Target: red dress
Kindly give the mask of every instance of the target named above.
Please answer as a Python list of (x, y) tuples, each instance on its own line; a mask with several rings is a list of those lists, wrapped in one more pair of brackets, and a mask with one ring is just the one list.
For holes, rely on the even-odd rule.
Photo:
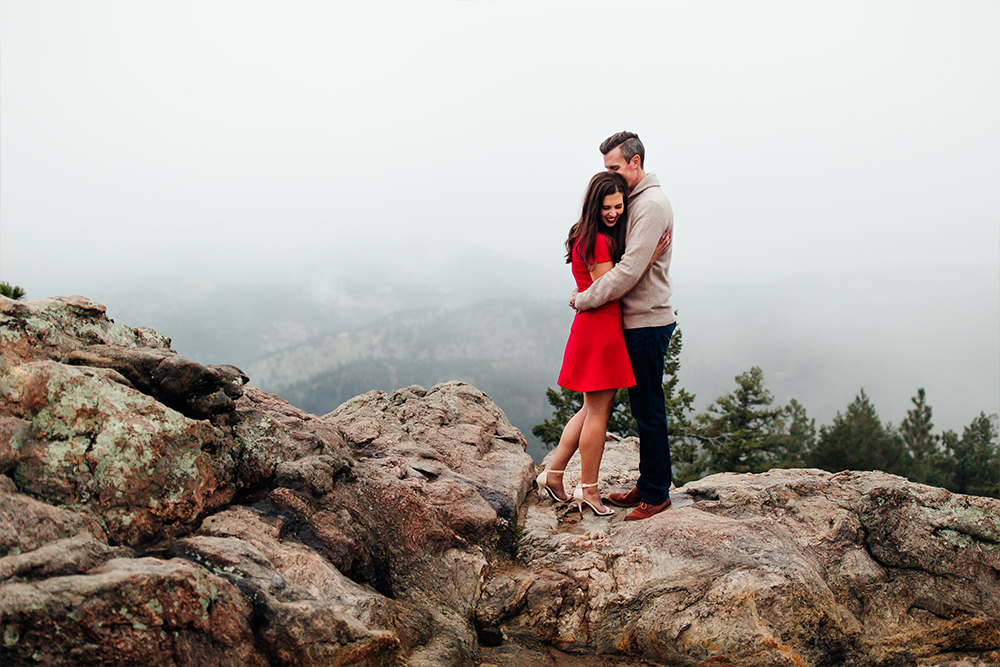
[[(618, 301), (611, 301), (597, 308), (578, 312), (573, 322), (558, 380), (558, 386), (574, 391), (586, 392), (627, 387), (636, 385), (624, 339), (622, 312)], [(578, 291), (585, 291), (593, 282), (576, 243), (573, 250), (571, 265)], [(598, 232), (594, 252), (594, 263), (611, 261), (609, 238)]]

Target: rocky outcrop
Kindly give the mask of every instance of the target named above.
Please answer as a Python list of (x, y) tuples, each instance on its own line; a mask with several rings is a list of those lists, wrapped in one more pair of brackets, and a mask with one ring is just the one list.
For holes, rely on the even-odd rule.
[[(534, 468), (521, 435), (487, 395), (461, 382), (363, 394), (323, 416), (310, 415), (250, 385), (239, 368), (204, 366), (178, 356), (159, 333), (111, 323), (100, 304), (74, 297), (22, 303), (0, 300), (0, 664), (23, 665), (563, 665), (831, 665), (988, 664), (1000, 660), (1000, 502), (920, 486), (886, 474), (789, 470), (757, 475), (714, 475), (677, 491), (673, 510), (637, 524), (585, 515), (530, 494)], [(601, 479), (606, 491), (631, 485), (637, 476), (635, 440), (609, 442)], [(565, 473), (568, 485), (578, 480), (577, 461)]]
[[(529, 507), (517, 551), (517, 568), (497, 572), (487, 579), (476, 614), (480, 624), (499, 628), (516, 642), (545, 642), (567, 650), (633, 655), (668, 665), (695, 665), (723, 657), (740, 665), (886, 665), (937, 664), (964, 657), (993, 662), (1000, 660), (1000, 501), (959, 495), (878, 472), (832, 474), (816, 470), (775, 470), (761, 475), (718, 474), (687, 485), (673, 496), (674, 509), (644, 522), (629, 523), (586, 516), (546, 503)], [(611, 445), (601, 474), (627, 480), (638, 453), (633, 439)], [(576, 482), (578, 469), (568, 469), (567, 482)]]
[(157, 333), (113, 324), (100, 304), (74, 297), (23, 303), (0, 299), (0, 610), (1, 664), (264, 664), (275, 665), (386, 664), (460, 664), (474, 658), (477, 648), (474, 608), (487, 564), (503, 559), (513, 543), (518, 511), (529, 489), (532, 466), (521, 435), (487, 396), (462, 382), (363, 395), (324, 417), (309, 415), (245, 383), (245, 375), (231, 367), (205, 367), (177, 355)]
[(234, 400), (242, 396), (242, 387), (250, 379), (235, 366), (217, 366), (207, 367), (179, 356), (170, 350), (141, 348), (122, 349), (107, 345), (92, 345), (71, 351), (67, 357), (69, 363), (80, 366), (111, 369), (127, 380), (127, 384), (192, 419), (208, 419), (220, 415), (233, 413), (235, 409)]

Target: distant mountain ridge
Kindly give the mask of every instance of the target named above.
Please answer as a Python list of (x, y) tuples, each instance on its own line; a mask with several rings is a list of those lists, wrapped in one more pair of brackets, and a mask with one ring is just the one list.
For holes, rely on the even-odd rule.
[(439, 382), (458, 380), (469, 382), (491, 396), (528, 438), (532, 455), (541, 456), (541, 444), (530, 433), (530, 427), (549, 416), (543, 389), (554, 385), (573, 312), (562, 302), (501, 299), (453, 309), (439, 308), (401, 311), (354, 330), (326, 334), (266, 356), (246, 369), (256, 385), (278, 394), (304, 410), (320, 415), (331, 411), (346, 400), (373, 389), (389, 390), (414, 384), (429, 387)]
[(554, 301), (524, 301), (501, 299), (453, 309), (437, 308), (400, 311), (353, 330), (328, 333), (271, 354), (247, 367), (261, 387), (286, 388), (316, 375), (318, 369), (331, 369), (363, 359), (387, 359), (440, 362), (470, 360), (495, 362), (503, 360), (538, 361), (561, 357), (561, 349), (554, 345), (554, 339), (567, 336), (573, 312)]

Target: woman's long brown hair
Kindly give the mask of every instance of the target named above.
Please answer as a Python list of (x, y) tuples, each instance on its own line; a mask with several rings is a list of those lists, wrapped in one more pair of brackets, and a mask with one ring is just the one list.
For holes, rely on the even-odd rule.
[[(617, 264), (624, 253), (628, 211), (628, 194), (626, 181), (620, 174), (603, 171), (592, 177), (585, 195), (581, 217), (571, 228), (566, 243), (566, 262), (571, 263), (574, 245), (580, 242), (582, 251), (580, 255), (588, 266), (593, 264), (596, 239), (599, 232), (610, 239), (612, 261)], [(615, 226), (609, 229), (601, 220), (601, 211), (605, 197), (619, 192), (623, 194), (623, 210)]]

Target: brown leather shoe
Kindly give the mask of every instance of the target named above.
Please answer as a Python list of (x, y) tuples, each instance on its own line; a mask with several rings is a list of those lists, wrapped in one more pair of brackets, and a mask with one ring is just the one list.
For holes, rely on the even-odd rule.
[(628, 514), (624, 519), (625, 521), (640, 520), (645, 519), (671, 508), (672, 503), (669, 497), (665, 502), (659, 505), (650, 505), (641, 501), (637, 508)]
[(637, 487), (633, 487), (629, 492), (625, 493), (614, 492), (609, 494), (608, 501), (612, 504), (621, 507), (634, 507), (639, 505), (641, 501), (641, 492)]

